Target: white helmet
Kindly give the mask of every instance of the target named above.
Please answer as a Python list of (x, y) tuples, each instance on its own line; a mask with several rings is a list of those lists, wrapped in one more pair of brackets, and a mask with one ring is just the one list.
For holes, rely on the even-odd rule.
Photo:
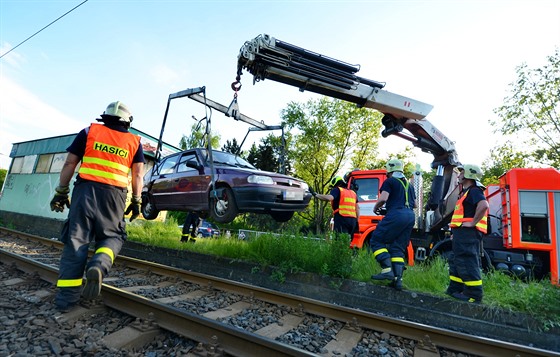
[(482, 171), (479, 166), (471, 164), (467, 164), (463, 165), (456, 166), (460, 171), (464, 171), (464, 177), (468, 179), (477, 180), (481, 180), (483, 175)]
[(387, 172), (389, 173), (397, 171), (403, 172), (403, 162), (397, 159), (392, 159), (387, 162), (386, 167)]
[(109, 104), (104, 112), (101, 116), (103, 118), (106, 116), (118, 117), (120, 122), (128, 123), (129, 125), (133, 121), (133, 117), (130, 111), (126, 105), (120, 101), (116, 101)]
[(463, 177), (475, 181), (476, 186), (480, 187), (484, 189), (486, 187), (481, 183), (480, 179), (481, 180), (483, 175), (482, 171), (479, 166), (472, 164), (464, 164), (466, 165), (461, 165), (457, 166), (458, 171), (463, 171)]

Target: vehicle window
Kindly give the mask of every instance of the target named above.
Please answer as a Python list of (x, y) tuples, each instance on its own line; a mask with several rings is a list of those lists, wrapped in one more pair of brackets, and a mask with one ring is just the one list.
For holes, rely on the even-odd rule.
[(379, 179), (375, 178), (368, 178), (364, 179), (360, 179), (354, 180), (358, 187), (357, 195), (358, 201), (377, 200), (379, 192)]
[(198, 171), (194, 168), (190, 167), (187, 166), (187, 161), (192, 160), (196, 161), (196, 157), (194, 153), (187, 153), (189, 154), (184, 154), (181, 158), (177, 166), (177, 172)]
[(521, 215), (521, 228), (522, 234), (521, 239), (523, 242), (550, 243), (549, 224), (549, 214), (548, 216), (549, 206), (547, 192), (519, 191), (519, 207)]
[(173, 173), (177, 162), (178, 156), (174, 156), (174, 157), (169, 158), (162, 162), (159, 169), (159, 174), (168, 174)]
[(255, 169), (255, 167), (248, 162), (242, 158), (233, 154), (225, 152), (221, 152), (213, 151), (213, 161), (216, 163), (220, 163), (235, 166), (248, 168)]

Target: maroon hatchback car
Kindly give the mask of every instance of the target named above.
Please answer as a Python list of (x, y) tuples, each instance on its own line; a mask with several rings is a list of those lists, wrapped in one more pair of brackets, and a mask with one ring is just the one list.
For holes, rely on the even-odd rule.
[(216, 223), (230, 223), (238, 214), (247, 212), (268, 214), (277, 221), (284, 222), (292, 218), (294, 212), (303, 210), (307, 207), (312, 196), (308, 189), (308, 185), (302, 180), (286, 175), (259, 170), (242, 158), (230, 153), (213, 150), (212, 155), (214, 171), (212, 176), (209, 151), (203, 148), (197, 148), (170, 155), (164, 158), (145, 175), (142, 196), (142, 214), (147, 220), (155, 219), (161, 210), (194, 211), (204, 218), (210, 216)]

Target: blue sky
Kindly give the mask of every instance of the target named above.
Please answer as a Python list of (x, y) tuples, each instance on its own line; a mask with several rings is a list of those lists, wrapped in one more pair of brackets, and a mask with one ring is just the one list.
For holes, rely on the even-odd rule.
[[(361, 65), (359, 76), (387, 83), (386, 90), (435, 105), (427, 119), (455, 142), (461, 162), (480, 164), (501, 138), (491, 132), (489, 121), (496, 118), (492, 110), (501, 104), (515, 78), (515, 67), (525, 62), (531, 67), (540, 67), (560, 44), (560, 0), (383, 1), (180, 1), (124, 1), (90, 0), (0, 59), (0, 168), (8, 168), (12, 143), (77, 132), (99, 117), (110, 101), (121, 100), (133, 110), (135, 128), (158, 137), (169, 94), (189, 88), (205, 86), (208, 98), (228, 106), (234, 96), (229, 84), (235, 79), (237, 55), (244, 42), (264, 33), (300, 47), (350, 63)], [(0, 0), (0, 56), (83, 1), (52, 1)], [(296, 88), (270, 81), (253, 84), (251, 74), (244, 73), (238, 99), (241, 112), (269, 125), (280, 124), (280, 112), (290, 101), (303, 102), (319, 96), (309, 93), (300, 93)], [(204, 106), (186, 99), (172, 102), (163, 140), (176, 145), (183, 134), (188, 134), (195, 117), (205, 116)], [(243, 140), (249, 126), (213, 112), (212, 129), (221, 135), (221, 143), (232, 139)], [(398, 138), (382, 139), (383, 151), (399, 152), (407, 143)], [(427, 169), (432, 158), (416, 150), (418, 163)], [(250, 133), (244, 148), (266, 134)]]

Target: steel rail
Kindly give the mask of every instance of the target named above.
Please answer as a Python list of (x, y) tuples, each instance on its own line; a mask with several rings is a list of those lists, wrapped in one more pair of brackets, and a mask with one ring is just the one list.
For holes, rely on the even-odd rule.
[[(326, 317), (360, 327), (376, 330), (419, 341), (427, 341), (433, 345), (481, 356), (560, 356), (560, 354), (555, 352), (518, 344), (472, 335), (385, 316), (352, 308), (331, 304), (321, 301), (268, 289), (244, 283), (180, 269), (124, 256), (118, 256), (116, 263), (140, 270), (146, 270), (161, 275), (178, 277), (189, 282), (222, 290), (233, 292), (272, 303), (293, 307), (304, 312)], [(135, 315), (134, 310), (128, 310), (130, 306), (119, 303), (124, 299), (119, 294), (131, 295), (135, 299), (150, 301), (105, 284), (103, 284), (103, 296), (106, 304), (118, 310), (125, 309), (128, 314)], [(16, 235), (42, 241), (47, 241), (52, 245), (59, 245), (60, 242), (19, 232), (11, 231)], [(159, 311), (161, 305), (162, 317), (176, 309), (151, 301), (153, 311)], [(169, 326), (169, 330), (183, 335), (182, 328), (177, 327), (174, 323)], [(56, 282), (56, 272), (52, 281), (53, 272), (45, 275), (51, 279), (46, 279), (51, 282)], [(218, 336), (219, 340), (230, 342), (231, 336)], [(200, 329), (208, 322), (206, 318), (202, 318)], [(48, 270), (58, 272), (55, 268), (47, 266)], [(160, 327), (168, 328), (157, 321)], [(143, 313), (142, 318), (148, 318)], [(184, 335), (196, 340), (197, 338)], [(35, 263), (42, 267), (41, 263)]]
[[(102, 299), (104, 304), (109, 307), (135, 317), (153, 321), (160, 327), (191, 339), (208, 344), (215, 344), (226, 353), (233, 356), (249, 357), (274, 356), (288, 356), (303, 357), (316, 356), (315, 354), (263, 337), (239, 329), (216, 321), (162, 304), (105, 284), (102, 286)], [(38, 273), (43, 280), (56, 284), (58, 273), (57, 269), (47, 265), (19, 255), (0, 249), (0, 262), (14, 264), (21, 270), (27, 273)]]
[(560, 356), (560, 354), (540, 349), (448, 330), (413, 322), (380, 315), (360, 310), (332, 304), (321, 301), (268, 289), (240, 282), (234, 282), (229, 280), (189, 271), (128, 257), (121, 256), (116, 258), (126, 262), (126, 266), (138, 269), (147, 269), (152, 273), (175, 276), (190, 282), (236, 293), (276, 304), (288, 306), (310, 313), (366, 328), (420, 341), (427, 340), (436, 346), (457, 350), (471, 354), (490, 357), (501, 356)]

